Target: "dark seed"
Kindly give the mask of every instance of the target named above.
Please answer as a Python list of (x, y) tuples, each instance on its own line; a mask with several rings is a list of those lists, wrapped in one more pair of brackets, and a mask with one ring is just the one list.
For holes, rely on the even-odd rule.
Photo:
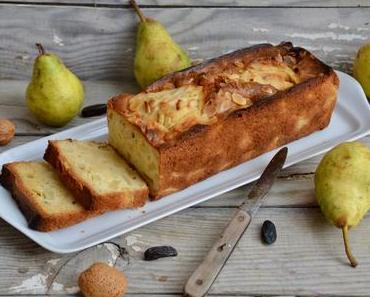
[(144, 260), (146, 261), (150, 261), (165, 257), (173, 257), (177, 256), (177, 252), (176, 249), (170, 246), (155, 246), (157, 247), (152, 247), (147, 249), (144, 254)]
[(96, 105), (91, 105), (83, 108), (81, 112), (81, 116), (84, 117), (90, 117), (102, 115), (106, 113), (107, 109), (107, 108), (106, 104), (94, 104)]
[(262, 226), (261, 233), (262, 241), (267, 244), (269, 245), (275, 242), (277, 237), (277, 234), (275, 224), (268, 220), (265, 220)]

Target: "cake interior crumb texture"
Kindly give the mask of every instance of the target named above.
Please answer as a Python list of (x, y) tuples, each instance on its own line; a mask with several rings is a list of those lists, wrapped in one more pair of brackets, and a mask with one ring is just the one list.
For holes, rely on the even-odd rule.
[(53, 215), (66, 213), (77, 212), (84, 210), (82, 206), (77, 202), (71, 193), (62, 183), (53, 168), (45, 162), (41, 161), (39, 162), (20, 162), (15, 164), (15, 174), (19, 177), (19, 181), (32, 198), (37, 205), (49, 214)]
[(122, 156), (132, 164), (135, 164), (135, 168), (139, 171), (151, 189), (159, 189), (159, 185), (157, 181), (159, 181), (159, 152), (149, 144), (142, 133), (128, 121), (117, 113), (113, 111), (109, 115), (110, 118), (109, 123), (110, 128), (109, 141), (117, 150)]
[(79, 141), (72, 141), (66, 140), (64, 141), (58, 141), (57, 145), (62, 153), (64, 158), (68, 161), (68, 164), (75, 173), (80, 178), (87, 184), (91, 186), (98, 194), (103, 194), (130, 190), (141, 189), (146, 186), (139, 176), (109, 145), (102, 143)]

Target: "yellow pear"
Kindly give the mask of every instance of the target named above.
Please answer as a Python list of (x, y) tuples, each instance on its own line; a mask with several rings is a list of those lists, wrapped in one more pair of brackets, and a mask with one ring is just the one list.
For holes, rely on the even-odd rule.
[(353, 68), (353, 75), (359, 82), (364, 90), (366, 96), (370, 98), (370, 43), (363, 45), (359, 50), (354, 61)]
[(26, 102), (28, 107), (40, 122), (50, 126), (60, 127), (65, 125), (75, 117), (79, 111), (84, 100), (84, 89), (82, 84), (78, 77), (68, 69), (57, 55), (50, 53), (46, 53), (41, 44), (36, 44), (39, 50), (39, 55), (34, 62), (32, 79), (27, 88), (26, 93)]
[(144, 88), (165, 75), (191, 66), (191, 60), (184, 50), (173, 40), (163, 25), (158, 22), (158, 21), (145, 17), (134, 0), (131, 0), (131, 4), (135, 9), (140, 19), (137, 34), (136, 51), (134, 65), (134, 71), (136, 79), (139, 85)]
[(326, 154), (320, 162), (315, 174), (315, 193), (322, 212), (326, 218), (342, 231), (345, 247), (345, 251), (350, 262), (353, 267), (357, 266), (357, 262), (351, 251), (349, 243), (348, 232), (349, 228), (356, 226), (368, 211), (370, 207), (370, 149), (364, 144), (357, 142), (350, 142), (340, 144)]

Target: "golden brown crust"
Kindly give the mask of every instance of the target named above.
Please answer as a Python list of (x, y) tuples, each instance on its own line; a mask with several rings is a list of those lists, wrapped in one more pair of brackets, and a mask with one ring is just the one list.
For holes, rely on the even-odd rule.
[(143, 206), (146, 202), (148, 195), (148, 189), (137, 190), (130, 193), (134, 199), (129, 198), (126, 193), (113, 193), (109, 195), (101, 195), (95, 192), (88, 184), (84, 183), (73, 170), (60, 152), (56, 143), (50, 140), (44, 155), (44, 159), (55, 168), (62, 181), (70, 190), (79, 202), (88, 210), (101, 211), (111, 210), (125, 208), (137, 208)]
[(98, 214), (98, 213), (83, 210), (79, 212), (59, 215), (49, 214), (46, 212), (33, 200), (32, 195), (27, 189), (27, 187), (23, 184), (22, 179), (18, 176), (17, 172), (14, 168), (18, 162), (14, 162), (3, 165), (2, 172), (0, 179), (0, 183), (11, 192), (12, 196), (25, 216), (30, 228), (35, 230), (47, 232), (71, 226)]
[[(328, 67), (319, 61), (306, 50), (298, 47), (293, 47), (292, 42), (283, 42), (275, 47), (271, 44), (260, 44), (246, 48), (240, 49), (225, 55), (220, 56), (209, 60), (205, 62), (168, 75), (155, 82), (146, 88), (144, 92), (156, 92), (162, 90), (181, 86), (181, 85), (186, 84), (201, 83), (197, 81), (199, 74), (205, 73), (212, 76), (228, 70), (236, 66), (234, 61), (241, 61), (245, 66), (253, 62), (258, 58), (265, 58), (270, 59), (269, 63), (273, 63), (274, 57), (280, 56), (284, 57), (289, 57), (300, 60), (299, 62), (293, 60), (289, 61), (283, 61), (289, 64), (297, 64), (298, 72), (302, 69), (311, 69), (306, 65), (302, 65), (298, 62), (310, 63), (316, 64), (317, 72), (324, 72)], [(304, 77), (305, 73), (298, 73)]]
[(336, 102), (336, 91), (338, 84), (338, 80), (334, 72), (329, 75), (308, 81), (296, 88), (291, 89), (285, 96), (275, 96), (248, 109), (236, 111), (223, 121), (211, 126), (199, 126), (184, 134), (176, 144), (171, 146), (163, 146), (160, 150), (160, 190), (156, 193), (151, 193), (153, 198), (157, 199), (172, 192), (180, 190), (216, 173), (256, 157), (266, 152), (305, 136), (317, 130), (323, 129), (329, 124), (330, 118)]
[[(204, 125), (209, 126), (223, 120), (236, 110), (247, 108), (264, 98), (270, 98), (277, 94), (284, 96), (291, 89), (307, 80), (328, 74), (331, 70), (307, 51), (301, 48), (296, 48), (290, 43), (283, 43), (277, 46), (266, 44), (240, 50), (220, 57), (207, 62), (167, 76), (151, 85), (143, 92), (134, 97), (128, 94), (119, 95), (111, 99), (108, 105), (108, 109), (113, 109), (139, 128), (150, 144), (157, 148), (163, 145), (173, 145), (185, 134), (195, 126)], [(172, 95), (160, 93), (159, 97), (155, 97), (156, 93), (166, 90), (177, 90), (184, 92), (192, 92), (192, 96), (199, 96), (199, 100), (187, 102), (180, 111), (174, 107), (185, 103), (180, 94), (175, 95), (174, 100), (157, 103), (159, 99)], [(194, 107), (189, 107), (189, 103), (194, 103)], [(176, 119), (176, 113), (180, 116)]]
[[(245, 64), (251, 63), (258, 57), (275, 57), (279, 52), (287, 64), (292, 65), (295, 72), (299, 73), (300, 81), (292, 87), (258, 99), (252, 105), (218, 116), (217, 121), (206, 125), (198, 123), (176, 135), (173, 139), (156, 139), (151, 136), (157, 131), (145, 130), (141, 125), (137, 125), (151, 146), (157, 149), (160, 155), (159, 167), (160, 185), (159, 190), (155, 191), (151, 188), (151, 196), (155, 199), (179, 190), (221, 171), (256, 157), (266, 152), (316, 131), (325, 128), (329, 123), (336, 101), (336, 97), (339, 81), (334, 71), (307, 51), (301, 48), (295, 48), (289, 43), (284, 43), (278, 46), (262, 45), (240, 50), (165, 77), (148, 87), (145, 92), (156, 92), (166, 89), (172, 89), (188, 84), (199, 84), (198, 80), (203, 74), (209, 77), (213, 77), (224, 71), (228, 71), (236, 61), (241, 61)], [(122, 109), (131, 95), (126, 94), (121, 97), (117, 96), (109, 101), (108, 109), (113, 110), (126, 117)]]

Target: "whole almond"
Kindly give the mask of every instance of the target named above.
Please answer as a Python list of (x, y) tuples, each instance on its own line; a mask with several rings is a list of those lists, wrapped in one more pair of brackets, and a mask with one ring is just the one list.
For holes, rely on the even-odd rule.
[(247, 98), (245, 98), (242, 96), (236, 93), (234, 93), (230, 96), (232, 97), (232, 101), (238, 105), (246, 105), (247, 101)]
[(145, 111), (146, 113), (150, 113), (151, 111), (151, 107), (149, 103), (150, 102), (144, 101), (144, 105)]
[(0, 119), (0, 145), (6, 145), (11, 141), (14, 136), (15, 132), (15, 125), (10, 121), (6, 119)]

